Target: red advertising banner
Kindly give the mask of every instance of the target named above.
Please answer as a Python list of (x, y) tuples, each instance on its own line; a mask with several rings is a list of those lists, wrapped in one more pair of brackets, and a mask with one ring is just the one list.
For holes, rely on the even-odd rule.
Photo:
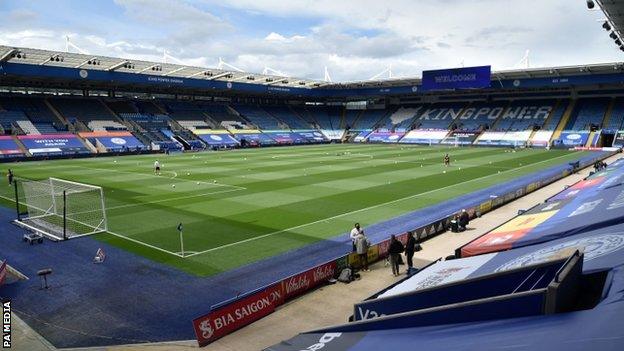
[(1, 265), (0, 263), (0, 286), (3, 285), (5, 279), (7, 274), (6, 261), (3, 261)]
[(378, 255), (380, 259), (386, 258), (388, 256), (388, 252), (390, 244), (390, 240), (384, 240), (378, 244)]
[(326, 281), (334, 277), (337, 268), (336, 261), (332, 261), (286, 279), (281, 282), (284, 299), (288, 299), (301, 294)]
[(259, 319), (273, 312), (277, 306), (283, 302), (283, 296), (280, 283), (268, 288), (210, 312), (208, 314), (193, 320), (193, 325), (199, 346), (205, 346), (218, 339)]

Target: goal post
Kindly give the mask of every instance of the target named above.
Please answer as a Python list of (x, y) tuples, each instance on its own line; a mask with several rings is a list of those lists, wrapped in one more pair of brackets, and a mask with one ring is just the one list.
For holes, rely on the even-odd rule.
[(20, 181), (16, 189), (16, 202), (18, 206), (18, 217), (15, 223), (28, 229), (56, 240), (63, 240), (108, 231), (103, 189), (102, 187), (55, 178), (50, 178), (45, 180), (35, 181)]

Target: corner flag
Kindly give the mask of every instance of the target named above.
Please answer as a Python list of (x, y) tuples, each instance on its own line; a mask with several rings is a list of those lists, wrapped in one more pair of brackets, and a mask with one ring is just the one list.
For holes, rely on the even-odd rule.
[(182, 234), (183, 226), (181, 222), (180, 222), (177, 227), (178, 233), (179, 231), (180, 239), (180, 243), (181, 253), (182, 257), (184, 257), (184, 253), (183, 238)]

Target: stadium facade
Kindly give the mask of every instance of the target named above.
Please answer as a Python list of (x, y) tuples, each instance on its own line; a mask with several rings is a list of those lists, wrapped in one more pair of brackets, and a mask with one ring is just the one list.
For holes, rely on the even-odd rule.
[[(0, 155), (4, 161), (54, 157), (68, 157), (112, 154), (340, 142), (361, 142), (399, 144), (456, 145), (591, 149), (624, 145), (624, 64), (619, 63), (511, 71), (487, 72), (487, 86), (437, 89), (428, 87), (422, 79), (411, 79), (334, 83), (188, 66), (22, 48), (0, 47)], [(256, 278), (254, 287), (230, 300), (210, 306), (210, 313), (193, 320), (195, 335), (202, 346), (271, 312), (285, 301), (323, 283), (355, 259), (339, 245), (335, 260), (316, 262), (305, 270), (285, 273), (277, 282), (275, 276)], [(444, 231), (453, 216), (464, 206), (475, 217), (570, 174), (576, 169), (567, 165), (560, 166), (469, 195), (427, 210), (414, 222), (413, 214), (395, 220), (408, 225), (424, 239)], [(347, 343), (326, 349), (347, 350), (355, 343), (366, 339), (365, 349), (378, 348), (379, 341), (400, 334), (403, 345), (416, 340), (400, 331), (399, 323), (407, 323), (416, 336), (425, 325), (411, 323), (423, 311), (404, 309), (390, 317), (323, 329), (300, 335), (289, 342), (296, 347), (279, 345), (274, 348), (287, 350), (307, 347), (316, 340), (332, 341), (342, 334)], [(190, 335), (190, 319), (178, 318), (168, 331), (162, 332), (155, 315), (153, 324), (145, 323), (144, 330), (114, 329), (116, 340), (174, 340)], [(523, 302), (532, 317), (545, 313), (539, 300), (553, 279), (551, 272), (566, 266), (579, 271), (578, 255), (548, 268), (549, 280), (534, 291), (537, 300)], [(195, 299), (208, 305), (207, 282), (180, 276), (176, 270), (170, 268), (162, 273), (191, 287), (185, 296), (186, 302)], [(106, 345), (114, 341), (76, 335), (70, 338), (56, 337), (57, 344), (68, 347), (92, 344)], [(137, 258), (121, 250), (113, 252), (122, 259), (111, 265), (114, 272), (123, 271)], [(431, 326), (470, 321), (480, 328), (481, 320), (458, 320), (435, 314)], [(254, 309), (248, 318), (228, 325), (227, 316), (237, 309)], [(388, 241), (384, 240), (371, 247), (375, 260), (387, 256)], [(240, 271), (218, 277), (221, 286), (232, 285), (233, 278), (248, 280)], [(597, 153), (579, 160), (583, 168), (612, 154)], [(86, 240), (66, 243), (76, 248), (93, 251), (95, 243)], [(610, 217), (592, 225), (591, 230), (614, 224), (618, 220)], [(602, 176), (604, 180), (620, 176), (621, 164)], [(500, 338), (513, 336), (504, 322), (499, 322)], [(119, 321), (124, 310), (100, 318)], [(557, 239), (575, 234), (581, 225), (577, 224)], [(610, 329), (596, 335), (611, 338), (618, 333)], [(183, 309), (185, 318), (196, 312), (194, 305)], [(53, 263), (61, 265), (72, 261), (59, 255)], [(113, 297), (105, 296), (100, 301), (116, 306)], [(394, 228), (384, 223), (389, 229), (379, 232), (386, 238)], [(619, 287), (619, 271), (614, 271), (614, 286)], [(471, 253), (468, 246), (457, 253), (463, 257)], [(614, 267), (620, 261), (615, 260), (599, 267)], [(97, 273), (102, 280), (111, 278), (109, 273)], [(450, 346), (460, 342), (445, 335)], [(622, 300), (615, 294), (604, 301)], [(299, 281), (311, 282), (300, 289)], [(439, 79), (443, 83), (457, 79)], [(509, 317), (527, 316), (511, 313)], [(36, 299), (34, 292), (26, 297)], [(171, 288), (156, 286), (154, 290)], [(576, 256), (575, 265), (568, 265)]]
[(620, 146), (624, 143), (624, 90), (620, 87), (624, 79), (624, 64), (620, 63), (493, 72), (487, 76), (487, 86), (477, 89), (429, 89), (421, 79), (402, 79), (343, 83), (334, 83), (152, 62), (2, 46), (0, 50), (0, 123), (3, 133), (0, 137), (0, 154), (2, 158), (51, 156), (167, 149), (179, 150), (284, 144), (320, 143), (333, 141), (550, 147), (585, 147)]

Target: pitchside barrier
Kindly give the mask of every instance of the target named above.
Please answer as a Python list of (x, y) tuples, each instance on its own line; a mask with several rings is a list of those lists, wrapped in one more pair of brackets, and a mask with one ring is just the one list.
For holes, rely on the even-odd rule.
[[(286, 301), (309, 291), (325, 283), (339, 274), (342, 269), (351, 266), (359, 268), (359, 261), (354, 253), (346, 253), (345, 255), (234, 298), (212, 306), (209, 312), (197, 318), (192, 321), (197, 340), (200, 346), (205, 346), (224, 336), (233, 332), (271, 313)], [(576, 170), (570, 168), (554, 173), (541, 174), (542, 178), (519, 184), (517, 188), (504, 194), (470, 207), (465, 207), (471, 219), (481, 215), (567, 176)], [(449, 228), (451, 220), (460, 213), (462, 204), (457, 204), (458, 208), (448, 214), (441, 215), (438, 219), (428, 224), (412, 230), (415, 234), (419, 244), (445, 231)], [(368, 251), (369, 264), (388, 257), (389, 238), (371, 246)], [(586, 168), (599, 160), (606, 159), (615, 153), (601, 153), (600, 155), (582, 160), (578, 169)], [(494, 312), (499, 308), (512, 308), (520, 300), (495, 300), (492, 305)], [(543, 301), (542, 295), (538, 296), (529, 292), (518, 298), (528, 300), (532, 303), (538, 300)], [(408, 233), (396, 234), (397, 239), (405, 244)]]

